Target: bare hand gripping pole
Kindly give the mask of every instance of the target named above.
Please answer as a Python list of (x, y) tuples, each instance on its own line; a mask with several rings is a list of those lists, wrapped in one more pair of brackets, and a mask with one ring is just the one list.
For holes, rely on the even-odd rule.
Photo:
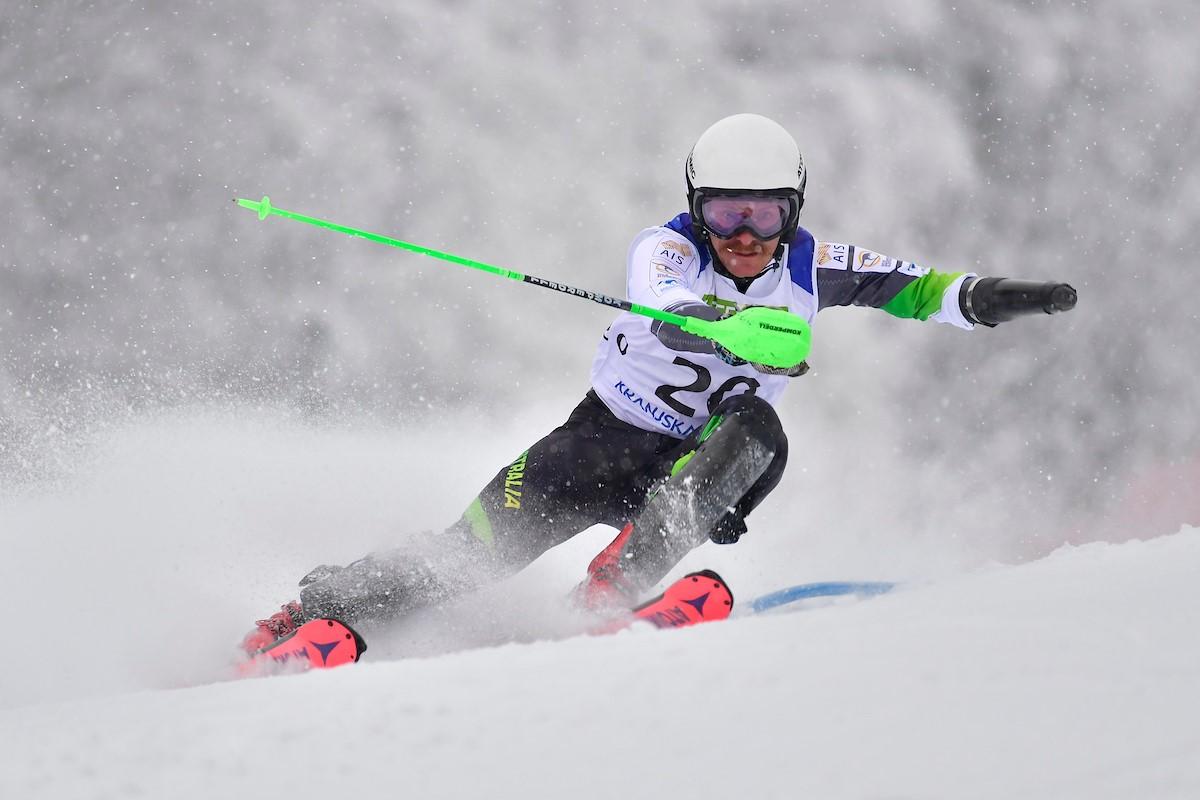
[(677, 325), (685, 331), (717, 342), (731, 352), (745, 360), (774, 367), (787, 368), (803, 362), (811, 349), (811, 328), (805, 320), (784, 310), (754, 306), (720, 321), (710, 321), (676, 314), (477, 261), (272, 206), (265, 195), (261, 201), (235, 199), (238, 205), (256, 212), (261, 220), (274, 215), (376, 242), (589, 300), (610, 307)]

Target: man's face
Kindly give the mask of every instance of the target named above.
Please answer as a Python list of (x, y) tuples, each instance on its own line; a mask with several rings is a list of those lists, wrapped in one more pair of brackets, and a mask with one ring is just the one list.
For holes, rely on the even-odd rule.
[(720, 238), (710, 232), (710, 240), (714, 251), (728, 272), (738, 278), (752, 278), (763, 272), (772, 259), (780, 241), (780, 236), (766, 241), (757, 238), (749, 231), (743, 229), (727, 239)]

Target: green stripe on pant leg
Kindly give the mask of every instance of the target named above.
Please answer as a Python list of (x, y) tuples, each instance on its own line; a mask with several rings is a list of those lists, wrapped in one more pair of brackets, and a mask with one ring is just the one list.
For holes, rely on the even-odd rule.
[(469, 524), (473, 535), (490, 549), (494, 550), (494, 536), (492, 526), (478, 496), (464, 512), (463, 516)]
[[(697, 444), (701, 444), (707, 440), (720, 424), (724, 417), (719, 416), (710, 417), (702, 431)], [(673, 477), (682, 470), (696, 453), (695, 449), (679, 457), (672, 466), (671, 477)]]

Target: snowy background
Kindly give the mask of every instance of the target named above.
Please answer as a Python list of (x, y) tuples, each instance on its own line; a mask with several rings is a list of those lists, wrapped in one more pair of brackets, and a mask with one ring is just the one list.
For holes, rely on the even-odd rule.
[[(126, 692), (200, 684), (220, 675), (226, 648), (253, 618), (294, 593), (294, 579), (316, 563), (346, 561), (414, 530), (448, 525), (495, 470), (563, 418), (585, 390), (592, 349), (612, 315), (605, 308), (277, 219), (263, 224), (229, 199), (269, 194), (275, 204), (609, 294), (623, 294), (623, 255), (634, 232), (683, 210), (682, 159), (701, 130), (725, 114), (752, 110), (777, 119), (797, 136), (811, 174), (803, 224), (815, 233), (942, 269), (1069, 281), (1081, 294), (1075, 312), (967, 333), (857, 309), (831, 310), (817, 319), (812, 373), (795, 384), (780, 410), (794, 447), (789, 471), (736, 548), (702, 547), (686, 565), (718, 568), (741, 598), (805, 580), (856, 578), (953, 583), (1044, 557), (1063, 545), (1167, 536), (1154, 558), (1129, 562), (1148, 587), (1177, 569), (1171, 600), (1194, 603), (1199, 553), (1180, 526), (1200, 523), (1200, 380), (1195, 303), (1187, 291), (1200, 227), (1199, 35), (1190, 2), (731, 2), (567, 4), (466, 2), (271, 4), (12, 3), (0, 13), (0, 576), (16, 624), (37, 627), (41, 657), (6, 664), (0, 675), (5, 750), (22, 730), (77, 726), (97, 739), (108, 735), (49, 702), (88, 697), (96, 719), (160, 701)], [(919, 700), (961, 697), (964, 711), (1040, 707), (1063, 692), (1056, 675), (1137, 698), (1155, 676), (1173, 691), (1164, 730), (1177, 733), (1198, 699), (1196, 650), (1170, 650), (1197, 629), (1194, 612), (1129, 636), (1176, 659), (1139, 674), (1130, 661), (1087, 674), (1087, 647), (993, 696), (986, 670), (958, 696), (927, 669), (924, 695), (898, 685), (896, 714), (920, 713)], [(454, 674), (592, 673), (561, 647), (607, 663), (599, 642), (433, 659)], [(606, 536), (594, 530), (507, 588), (508, 596), (553, 603)], [(972, 583), (926, 602), (904, 594), (861, 611), (902, 627), (991, 591)], [(784, 634), (763, 624), (690, 638), (769, 657), (753, 637), (832, 647), (806, 627)], [(300, 695), (283, 680), (180, 701), (229, 711)], [(1094, 558), (1121, 560), (1136, 551), (1100, 544), (1051, 557), (1086, 585)], [(1020, 758), (1000, 771), (1048, 797), (1067, 796), (1068, 773), (1020, 772)], [(62, 753), (37, 749), (37, 737), (24, 737), (18, 790)], [(823, 749), (837, 766), (884, 749), (872, 738), (856, 754), (847, 728)], [(683, 653), (679, 643), (630, 635), (611, 651), (622, 665), (642, 647)], [(913, 634), (931, 659), (956, 650), (937, 620)], [(1144, 593), (1135, 588), (1051, 631), (1087, 626)], [(889, 796), (885, 784), (807, 784), (832, 796)], [(898, 796), (972, 796), (953, 787), (898, 779)], [(928, 747), (965, 749), (972, 740), (926, 719)], [(985, 629), (1020, 639), (1022, 612), (980, 616)], [(379, 668), (339, 691), (374, 691), (406, 681)], [(1105, 724), (1122, 728), (1147, 720), (1134, 705), (1117, 706)], [(468, 747), (459, 728), (432, 733), (446, 750)], [(832, 649), (830, 663), (849, 669), (860, 653)], [(1196, 739), (1174, 735), (1175, 754), (1196, 755)], [(183, 739), (213, 763), (224, 763), (218, 748)], [(755, 719), (775, 738), (785, 729), (765, 711)], [(525, 698), (552, 715), (562, 698)], [(121, 796), (120, 785), (97, 781), (97, 796)], [(1157, 605), (1129, 612), (1141, 621), (1161, 614)], [(640, 695), (630, 713), (659, 713)], [(872, 638), (878, 619), (849, 629)]]

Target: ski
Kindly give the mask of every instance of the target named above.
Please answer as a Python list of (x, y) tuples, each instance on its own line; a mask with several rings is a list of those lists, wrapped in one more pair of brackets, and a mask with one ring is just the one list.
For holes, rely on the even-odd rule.
[[(336, 619), (320, 618), (305, 623), (292, 633), (279, 639), (253, 654), (237, 668), (238, 677), (252, 677), (327, 669), (357, 662), (368, 647), (365, 640), (350, 626)], [(673, 582), (659, 595), (589, 629), (591, 635), (612, 634), (642, 621), (660, 629), (680, 628), (728, 619), (733, 614), (734, 604), (732, 592), (720, 575), (711, 570), (702, 570), (685, 575)], [(802, 584), (782, 589), (754, 598), (741, 614), (760, 614), (790, 607), (798, 608), (803, 600), (851, 595), (862, 597), (876, 596), (892, 590), (897, 584), (889, 582), (856, 582), (837, 581)]]
[(638, 622), (647, 622), (657, 628), (678, 628), (727, 619), (733, 610), (733, 595), (725, 582), (715, 571), (702, 570), (684, 576), (671, 584), (662, 594), (638, 605), (622, 616), (608, 621), (590, 631), (593, 635), (613, 633), (627, 628)]
[(671, 584), (661, 595), (634, 608), (632, 612), (634, 619), (648, 622), (659, 628), (677, 628), (729, 618), (733, 608), (733, 595), (724, 580), (714, 571), (702, 570), (685, 576)]
[(871, 597), (886, 593), (897, 587), (897, 583), (878, 581), (832, 581), (802, 584), (782, 589), (757, 597), (748, 604), (748, 613), (759, 614), (814, 598), (845, 596)]
[(320, 618), (304, 623), (294, 632), (277, 640), (252, 655), (238, 666), (238, 674), (242, 677), (248, 677), (307, 671), (311, 669), (326, 669), (357, 662), (368, 646), (360, 635), (349, 626), (337, 620)]
[[(646, 621), (659, 628), (682, 627), (729, 618), (733, 611), (733, 598), (728, 586), (715, 571), (703, 570), (685, 576), (672, 584), (660, 595), (632, 609), (628, 615), (608, 622), (590, 632), (603, 634), (622, 630), (639, 621)], [(756, 597), (743, 608), (737, 616), (768, 613), (778, 610), (790, 611), (802, 608), (802, 602), (813, 599), (851, 596), (865, 598), (885, 594), (898, 586), (895, 582), (875, 581), (828, 581), (794, 585)]]

